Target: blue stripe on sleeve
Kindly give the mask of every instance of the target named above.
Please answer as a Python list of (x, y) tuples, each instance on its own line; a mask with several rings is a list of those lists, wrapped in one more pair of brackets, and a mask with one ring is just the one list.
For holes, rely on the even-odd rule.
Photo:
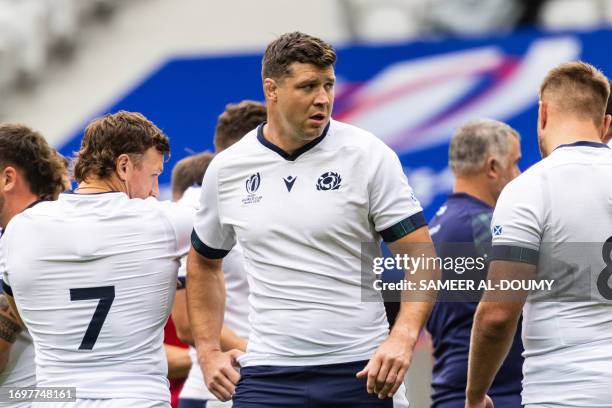
[(194, 228), (191, 235), (191, 242), (194, 250), (204, 257), (210, 259), (220, 259), (225, 257), (229, 252), (229, 250), (218, 249), (212, 248), (203, 243), (198, 236)]
[(491, 257), (491, 261), (496, 260), (511, 261), (527, 263), (537, 265), (539, 256), (539, 252), (533, 249), (511, 245), (494, 245), (492, 248)]
[(419, 212), (380, 232), (380, 234), (385, 242), (393, 242), (409, 234), (417, 229), (427, 225), (423, 212)]

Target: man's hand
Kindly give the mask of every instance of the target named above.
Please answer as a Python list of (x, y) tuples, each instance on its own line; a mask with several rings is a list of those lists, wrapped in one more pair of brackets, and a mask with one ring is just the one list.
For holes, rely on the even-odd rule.
[(399, 334), (395, 334), (392, 332), (389, 336), (378, 348), (364, 369), (355, 375), (359, 378), (367, 378), (367, 392), (370, 394), (377, 393), (379, 399), (391, 398), (402, 384), (407, 370), (411, 362), (413, 346), (412, 348), (413, 341)]
[(198, 358), (208, 388), (221, 402), (229, 401), (232, 397), (235, 391), (235, 387), (240, 377), (238, 371), (233, 367), (237, 365), (237, 358), (244, 353), (238, 350), (231, 350), (224, 353), (216, 349), (198, 353)]
[(466, 399), (466, 401), (465, 408), (494, 408), (494, 405), (491, 399), (488, 395), (485, 395), (485, 397), (476, 401), (470, 400), (471, 399)]

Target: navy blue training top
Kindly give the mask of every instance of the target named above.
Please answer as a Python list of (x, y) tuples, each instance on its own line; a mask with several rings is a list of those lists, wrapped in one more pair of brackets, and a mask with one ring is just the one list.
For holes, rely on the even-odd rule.
[[(436, 303), (426, 327), (433, 339), (434, 355), (432, 408), (441, 402), (464, 400), (467, 380), (467, 372), (470, 338), (473, 319), (481, 292), (473, 291), (460, 297), (457, 292), (438, 293), (440, 301)], [(491, 233), (490, 226), (493, 210), (489, 205), (465, 193), (455, 193), (450, 195), (429, 224), (430, 231), (439, 257), (483, 257), (490, 253), (491, 243)], [(523, 350), (520, 334), (520, 322), (513, 344), (507, 358), (499, 371), (489, 392), (490, 396), (520, 395), (522, 378)], [(487, 265), (483, 270), (461, 273), (451, 270), (443, 269), (443, 279), (467, 279), (480, 280), (486, 277)]]

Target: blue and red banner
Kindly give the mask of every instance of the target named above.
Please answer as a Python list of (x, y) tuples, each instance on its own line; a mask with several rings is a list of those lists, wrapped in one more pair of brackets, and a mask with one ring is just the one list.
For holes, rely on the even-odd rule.
[[(452, 175), (447, 165), (448, 142), (454, 130), (469, 119), (490, 118), (507, 122), (521, 133), (523, 153), (521, 165), (524, 169), (539, 159), (536, 136), (537, 94), (539, 83), (550, 68), (564, 61), (580, 59), (593, 64), (608, 74), (612, 74), (612, 59), (608, 51), (612, 38), (612, 30), (600, 30), (595, 32), (550, 34), (525, 31), (506, 36), (486, 39), (430, 41), (388, 46), (351, 46), (338, 49), (336, 102), (333, 117), (354, 124), (375, 133), (398, 153), (411, 183), (424, 206), (428, 220), (452, 186)], [(160, 181), (169, 184), (171, 168), (176, 161), (196, 151), (213, 150), (212, 139), (217, 118), (227, 104), (246, 99), (263, 100), (260, 72), (261, 54), (224, 56), (195, 56), (170, 60), (102, 114), (122, 109), (141, 112), (163, 129), (171, 139), (172, 157)], [(81, 134), (77, 134), (60, 150), (69, 155), (78, 148)]]

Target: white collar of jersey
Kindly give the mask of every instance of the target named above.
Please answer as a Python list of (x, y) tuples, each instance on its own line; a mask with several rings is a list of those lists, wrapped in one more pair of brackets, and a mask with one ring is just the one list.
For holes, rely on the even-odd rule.
[(312, 149), (324, 139), (328, 132), (331, 123), (331, 119), (324, 129), (321, 135), (295, 151), (293, 154), (289, 154), (282, 149), (266, 139), (263, 133), (263, 129), (267, 122), (262, 123), (257, 130), (257, 138), (261, 144), (278, 154), (286, 160), (290, 161), (294, 161), (301, 155)]

